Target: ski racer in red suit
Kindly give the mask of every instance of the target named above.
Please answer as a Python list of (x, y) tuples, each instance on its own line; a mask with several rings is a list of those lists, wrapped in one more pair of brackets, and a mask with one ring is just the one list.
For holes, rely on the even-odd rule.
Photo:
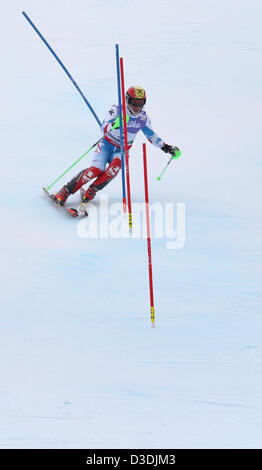
[[(111, 130), (116, 119), (119, 115), (119, 106), (113, 105), (107, 114), (101, 126), (103, 133), (107, 134), (97, 146), (94, 153), (94, 157), (91, 163), (91, 166), (81, 171), (55, 194), (51, 196), (56, 203), (63, 206), (70, 194), (74, 194), (77, 191), (84, 185), (95, 178), (95, 181), (91, 184), (82, 197), (83, 201), (87, 202), (92, 200), (98, 191), (104, 188), (118, 173), (121, 167), (120, 132), (119, 128), (115, 128)], [(153, 131), (150, 120), (143, 108), (146, 102), (146, 94), (144, 88), (137, 86), (133, 86), (128, 89), (126, 93), (126, 105), (129, 118), (127, 125), (127, 133), (128, 149), (130, 149), (138, 132), (141, 130), (151, 143), (162, 150), (166, 153), (173, 154), (178, 148), (167, 144)]]

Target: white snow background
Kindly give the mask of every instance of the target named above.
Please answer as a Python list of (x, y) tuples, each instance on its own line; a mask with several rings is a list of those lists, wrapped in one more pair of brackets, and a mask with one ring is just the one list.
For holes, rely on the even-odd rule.
[[(132, 0), (16, 1), (3, 5), (0, 32), (1, 64), (1, 321), (0, 344), (0, 448), (261, 448), (262, 427), (261, 350), (261, 32), (262, 9), (260, 0), (183, 0)], [(101, 136), (100, 129), (84, 102), (51, 54), (21, 14), (24, 9), (69, 70), (101, 119), (111, 105), (117, 101), (115, 43), (120, 44), (120, 54), (125, 59), (125, 86), (142, 85), (148, 96), (146, 107), (154, 129), (166, 142), (181, 147), (182, 157), (170, 165), (161, 182), (155, 180), (169, 157), (147, 143), (150, 202), (184, 202), (186, 206), (186, 244), (181, 250), (166, 250), (166, 240), (152, 239), (156, 327), (151, 329), (150, 320), (146, 239), (80, 239), (77, 234), (77, 221), (64, 216), (50, 206), (41, 191)], [(144, 201), (142, 150), (143, 136), (141, 132), (131, 152), (130, 167), (133, 203)], [(121, 201), (121, 180), (119, 176), (103, 190), (112, 203)], [(71, 172), (70, 177), (90, 164), (90, 154)]]

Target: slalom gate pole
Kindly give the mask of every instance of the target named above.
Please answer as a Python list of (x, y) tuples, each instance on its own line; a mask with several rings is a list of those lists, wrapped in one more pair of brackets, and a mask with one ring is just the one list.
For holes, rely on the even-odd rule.
[(47, 191), (57, 182), (71, 169), (85, 156), (101, 141), (106, 137), (113, 128), (115, 128), (119, 127), (119, 121), (121, 121), (118, 116), (117, 118), (112, 128), (112, 129), (105, 134), (96, 142), (83, 154), (68, 168), (54, 181), (47, 187), (46, 188)]
[(124, 145), (125, 151), (126, 169), (127, 191), (128, 206), (129, 218), (129, 231), (132, 232), (132, 216), (131, 199), (130, 182), (129, 161), (128, 147), (127, 134), (127, 117), (126, 112), (125, 93), (124, 72), (123, 62), (123, 58), (120, 58), (120, 68), (121, 78), (122, 100), (123, 111), (124, 129)]
[(26, 13), (23, 11), (22, 13), (26, 19), (41, 39), (55, 58), (64, 71), (80, 94), (83, 99), (91, 112), (99, 125), (99, 127), (101, 127), (101, 123), (94, 110), (79, 87), (67, 69), (51, 47), (43, 36)]
[(150, 297), (150, 306), (151, 322), (153, 328), (155, 325), (155, 314), (154, 307), (153, 284), (152, 265), (151, 244), (150, 221), (149, 204), (148, 185), (147, 168), (146, 145), (144, 142), (143, 147), (143, 152), (144, 172), (144, 176), (145, 196), (146, 216), (147, 232), (147, 236), (148, 258), (149, 281)]
[[(125, 174), (125, 167), (124, 154), (123, 133), (123, 123), (121, 118), (120, 121), (120, 137), (121, 155), (122, 177), (122, 183), (123, 205), (123, 211), (125, 214), (127, 210), (126, 205), (126, 195)], [(119, 112), (119, 116), (123, 115), (122, 114), (121, 88), (120, 68), (119, 61), (119, 46), (120, 45), (116, 44), (116, 57), (117, 79), (118, 98)], [(124, 120), (125, 122), (125, 117)]]

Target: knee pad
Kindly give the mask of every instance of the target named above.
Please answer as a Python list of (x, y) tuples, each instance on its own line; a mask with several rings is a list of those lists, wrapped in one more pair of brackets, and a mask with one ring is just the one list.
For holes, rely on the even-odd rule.
[[(83, 181), (87, 182), (94, 178), (98, 177), (102, 172), (103, 171), (99, 168), (94, 166), (91, 166), (85, 170), (83, 175), (82, 178)], [(84, 182), (83, 184), (85, 184)]]
[(118, 158), (114, 158), (111, 163), (108, 167), (106, 171), (107, 174), (111, 176), (116, 176), (119, 171), (121, 168), (121, 160)]

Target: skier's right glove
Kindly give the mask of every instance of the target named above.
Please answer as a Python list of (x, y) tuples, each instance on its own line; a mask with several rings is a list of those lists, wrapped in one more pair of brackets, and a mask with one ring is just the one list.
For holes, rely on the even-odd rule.
[(178, 147), (169, 145), (165, 143), (164, 142), (161, 148), (161, 150), (172, 155), (175, 155), (177, 150), (178, 152), (179, 150), (179, 148)]

